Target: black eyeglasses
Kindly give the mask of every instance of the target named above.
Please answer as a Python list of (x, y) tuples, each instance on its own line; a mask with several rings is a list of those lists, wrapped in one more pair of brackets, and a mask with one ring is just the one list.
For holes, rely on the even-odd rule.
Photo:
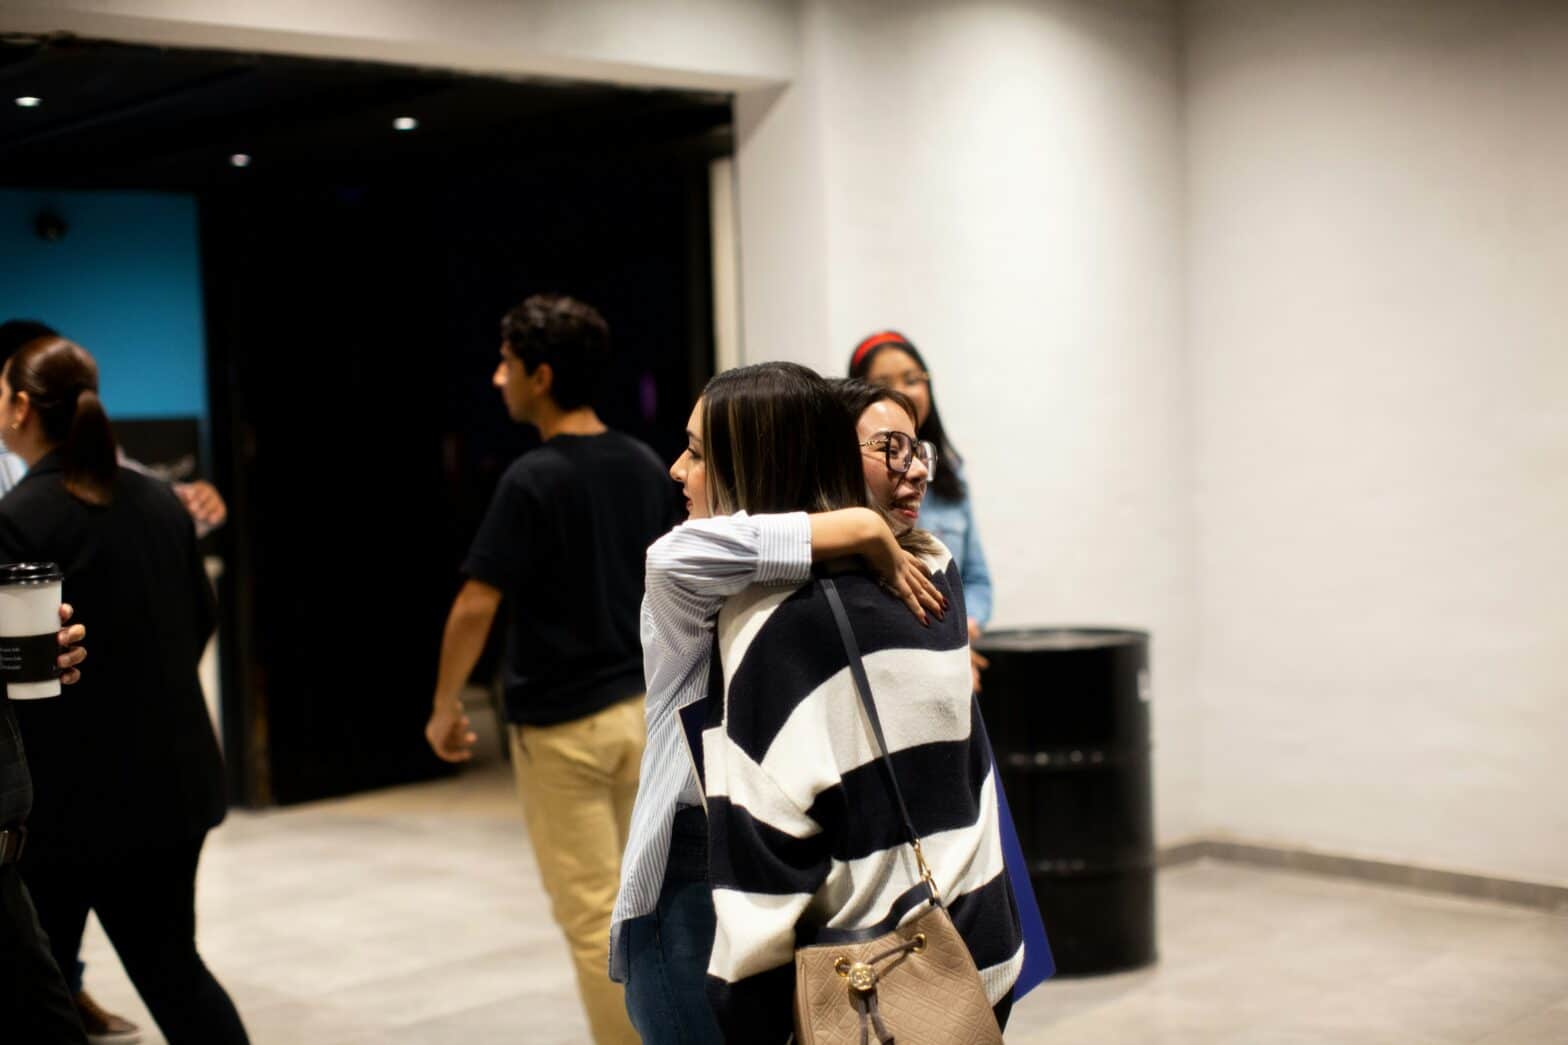
[(928, 441), (917, 441), (903, 432), (890, 430), (876, 433), (858, 445), (864, 448), (870, 448), (883, 454), (889, 471), (897, 475), (907, 474), (915, 458), (919, 458), (928, 472), (928, 478), (934, 478), (938, 457), (935, 445)]

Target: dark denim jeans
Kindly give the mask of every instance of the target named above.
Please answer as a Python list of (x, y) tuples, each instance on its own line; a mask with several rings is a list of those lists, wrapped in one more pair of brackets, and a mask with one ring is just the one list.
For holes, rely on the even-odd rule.
[(0, 1037), (9, 1042), (86, 1043), (87, 1039), (73, 1003), (34, 910), (33, 904), (15, 865), (0, 866)]
[(678, 819), (669, 865), (655, 911), (627, 922), (624, 928), (629, 965), (625, 993), (630, 1020), (646, 1045), (723, 1045), (723, 1039), (705, 994), (706, 971), (714, 939), (715, 917), (711, 890), (706, 877), (705, 821), (701, 838), (686, 828), (694, 818)]

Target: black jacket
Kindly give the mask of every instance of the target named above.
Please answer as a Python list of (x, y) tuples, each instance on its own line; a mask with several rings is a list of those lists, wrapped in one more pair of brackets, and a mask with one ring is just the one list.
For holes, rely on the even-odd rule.
[(0, 562), (55, 561), (65, 573), (64, 595), (89, 633), (81, 681), (58, 698), (12, 703), (34, 781), (34, 806), (27, 825), (35, 840), (91, 851), (192, 838), (220, 822), (226, 809), (221, 758), (198, 680), (197, 665), (215, 625), (215, 600), (197, 548), (192, 520), (166, 485), (122, 467), (117, 473), (110, 505), (95, 508), (66, 491), (59, 459), (53, 454), (38, 462), (0, 503)]

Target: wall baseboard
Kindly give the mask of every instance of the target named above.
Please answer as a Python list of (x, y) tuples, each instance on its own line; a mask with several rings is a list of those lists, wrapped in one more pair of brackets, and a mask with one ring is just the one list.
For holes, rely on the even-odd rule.
[(1164, 869), (1205, 859), (1365, 881), (1430, 892), (1496, 901), (1553, 912), (1568, 913), (1568, 887), (1436, 869), (1302, 849), (1220, 839), (1197, 839), (1161, 847), (1157, 854), (1157, 867)]

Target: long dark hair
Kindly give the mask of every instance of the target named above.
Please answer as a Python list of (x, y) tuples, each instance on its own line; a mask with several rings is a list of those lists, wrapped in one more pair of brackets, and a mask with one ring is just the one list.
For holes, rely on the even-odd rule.
[(835, 393), (845, 407), (853, 424), (857, 424), (861, 414), (877, 402), (891, 402), (908, 415), (913, 426), (918, 426), (918, 412), (913, 402), (907, 395), (894, 389), (859, 378), (846, 378), (831, 382)]
[(848, 370), (849, 377), (864, 379), (877, 355), (889, 349), (896, 349), (909, 354), (927, 375), (930, 408), (926, 421), (916, 428), (920, 439), (932, 442), (937, 448), (940, 464), (930, 486), (931, 491), (942, 499), (956, 501), (965, 497), (966, 487), (960, 473), (963, 460), (945, 432), (937, 405), (926, 362), (913, 343), (896, 330), (885, 330), (870, 335), (859, 342), (852, 354)]
[[(859, 417), (875, 403), (886, 401), (894, 404), (906, 413), (913, 425), (918, 426), (918, 411), (909, 397), (897, 390), (856, 378), (847, 378), (830, 382), (836, 395), (845, 408), (852, 425), (858, 424)], [(898, 543), (907, 551), (920, 555), (934, 554), (939, 548), (938, 542), (926, 531), (911, 527), (897, 536)], [(871, 507), (888, 521), (890, 529), (898, 532), (893, 517), (885, 505), (872, 503)]]
[(98, 366), (90, 354), (77, 345), (58, 336), (31, 341), (15, 353), (5, 365), (4, 374), (13, 398), (26, 392), (32, 410), (37, 413), (46, 439), (57, 448), (63, 460), (66, 489), (80, 500), (93, 505), (107, 505), (111, 499), (118, 454), (110, 423), (98, 394)]
[(710, 512), (716, 516), (742, 510), (752, 513), (817, 512), (867, 505), (868, 500), (856, 445), (854, 422), (827, 381), (814, 371), (794, 363), (770, 362), (737, 368), (715, 376), (703, 391), (702, 431)]

